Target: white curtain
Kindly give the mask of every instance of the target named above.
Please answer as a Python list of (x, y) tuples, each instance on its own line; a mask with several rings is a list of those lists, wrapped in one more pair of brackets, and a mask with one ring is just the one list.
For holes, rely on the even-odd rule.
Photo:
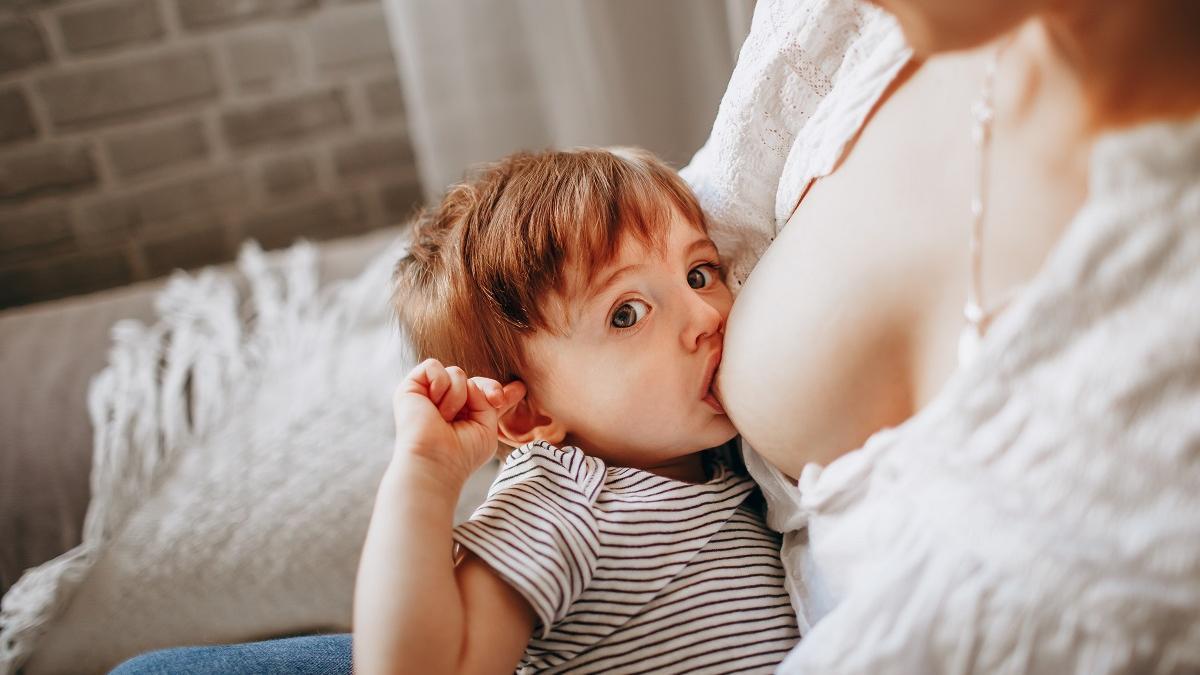
[(754, 0), (383, 0), (408, 111), (408, 123), (426, 197), (434, 200), (472, 164), (498, 158), (516, 150), (585, 145), (640, 145), (658, 153), (677, 166), (684, 164), (706, 139), (752, 15)]

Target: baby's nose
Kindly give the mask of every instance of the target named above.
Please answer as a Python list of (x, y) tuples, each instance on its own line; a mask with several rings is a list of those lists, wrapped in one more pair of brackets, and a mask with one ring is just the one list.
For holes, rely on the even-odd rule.
[(683, 336), (687, 347), (694, 349), (704, 343), (711, 343), (715, 341), (719, 346), (723, 338), (724, 317), (720, 311), (704, 300), (700, 299), (693, 305), (688, 329)]

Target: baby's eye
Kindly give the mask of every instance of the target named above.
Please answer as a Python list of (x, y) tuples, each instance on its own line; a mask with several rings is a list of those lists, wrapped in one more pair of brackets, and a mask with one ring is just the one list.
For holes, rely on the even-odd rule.
[(694, 289), (699, 289), (704, 288), (712, 284), (716, 277), (716, 265), (710, 263), (698, 266), (688, 272), (687, 279), (689, 286)]
[(615, 328), (621, 329), (626, 328), (630, 328), (645, 316), (649, 309), (645, 302), (638, 300), (630, 300), (620, 305), (613, 313), (610, 320), (610, 325)]

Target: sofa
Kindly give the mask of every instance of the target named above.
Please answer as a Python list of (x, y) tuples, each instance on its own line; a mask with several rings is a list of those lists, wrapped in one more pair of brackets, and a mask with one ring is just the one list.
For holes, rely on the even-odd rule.
[[(414, 360), (394, 325), (387, 279), (405, 241), (402, 229), (393, 228), (267, 253), (248, 245), (238, 263), (0, 313), (0, 431), (0, 534), (5, 542), (0, 567), (5, 595), (0, 625), (0, 673), (103, 673), (124, 659), (151, 648), (235, 642), (299, 634), (348, 631), (356, 561), (379, 477), (390, 456), (390, 391)], [(497, 467), (493, 463), (471, 479), (455, 517), (464, 520), (483, 498)], [(153, 379), (151, 410), (121, 412), (125, 398), (145, 397), (139, 377)], [(150, 343), (159, 349), (132, 361), (130, 346)], [(240, 316), (234, 324), (221, 324), (221, 306)], [(173, 404), (185, 413), (173, 422), (166, 411)], [(213, 392), (238, 392), (222, 402)], [(184, 393), (172, 400), (172, 385)]]

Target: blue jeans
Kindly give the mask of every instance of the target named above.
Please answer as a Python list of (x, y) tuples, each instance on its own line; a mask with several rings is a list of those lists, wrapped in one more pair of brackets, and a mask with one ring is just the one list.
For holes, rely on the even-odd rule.
[(142, 654), (117, 666), (109, 675), (215, 675), (219, 674), (268, 675), (351, 675), (352, 651), (350, 634), (337, 634), (296, 637), (232, 645), (171, 648)]

